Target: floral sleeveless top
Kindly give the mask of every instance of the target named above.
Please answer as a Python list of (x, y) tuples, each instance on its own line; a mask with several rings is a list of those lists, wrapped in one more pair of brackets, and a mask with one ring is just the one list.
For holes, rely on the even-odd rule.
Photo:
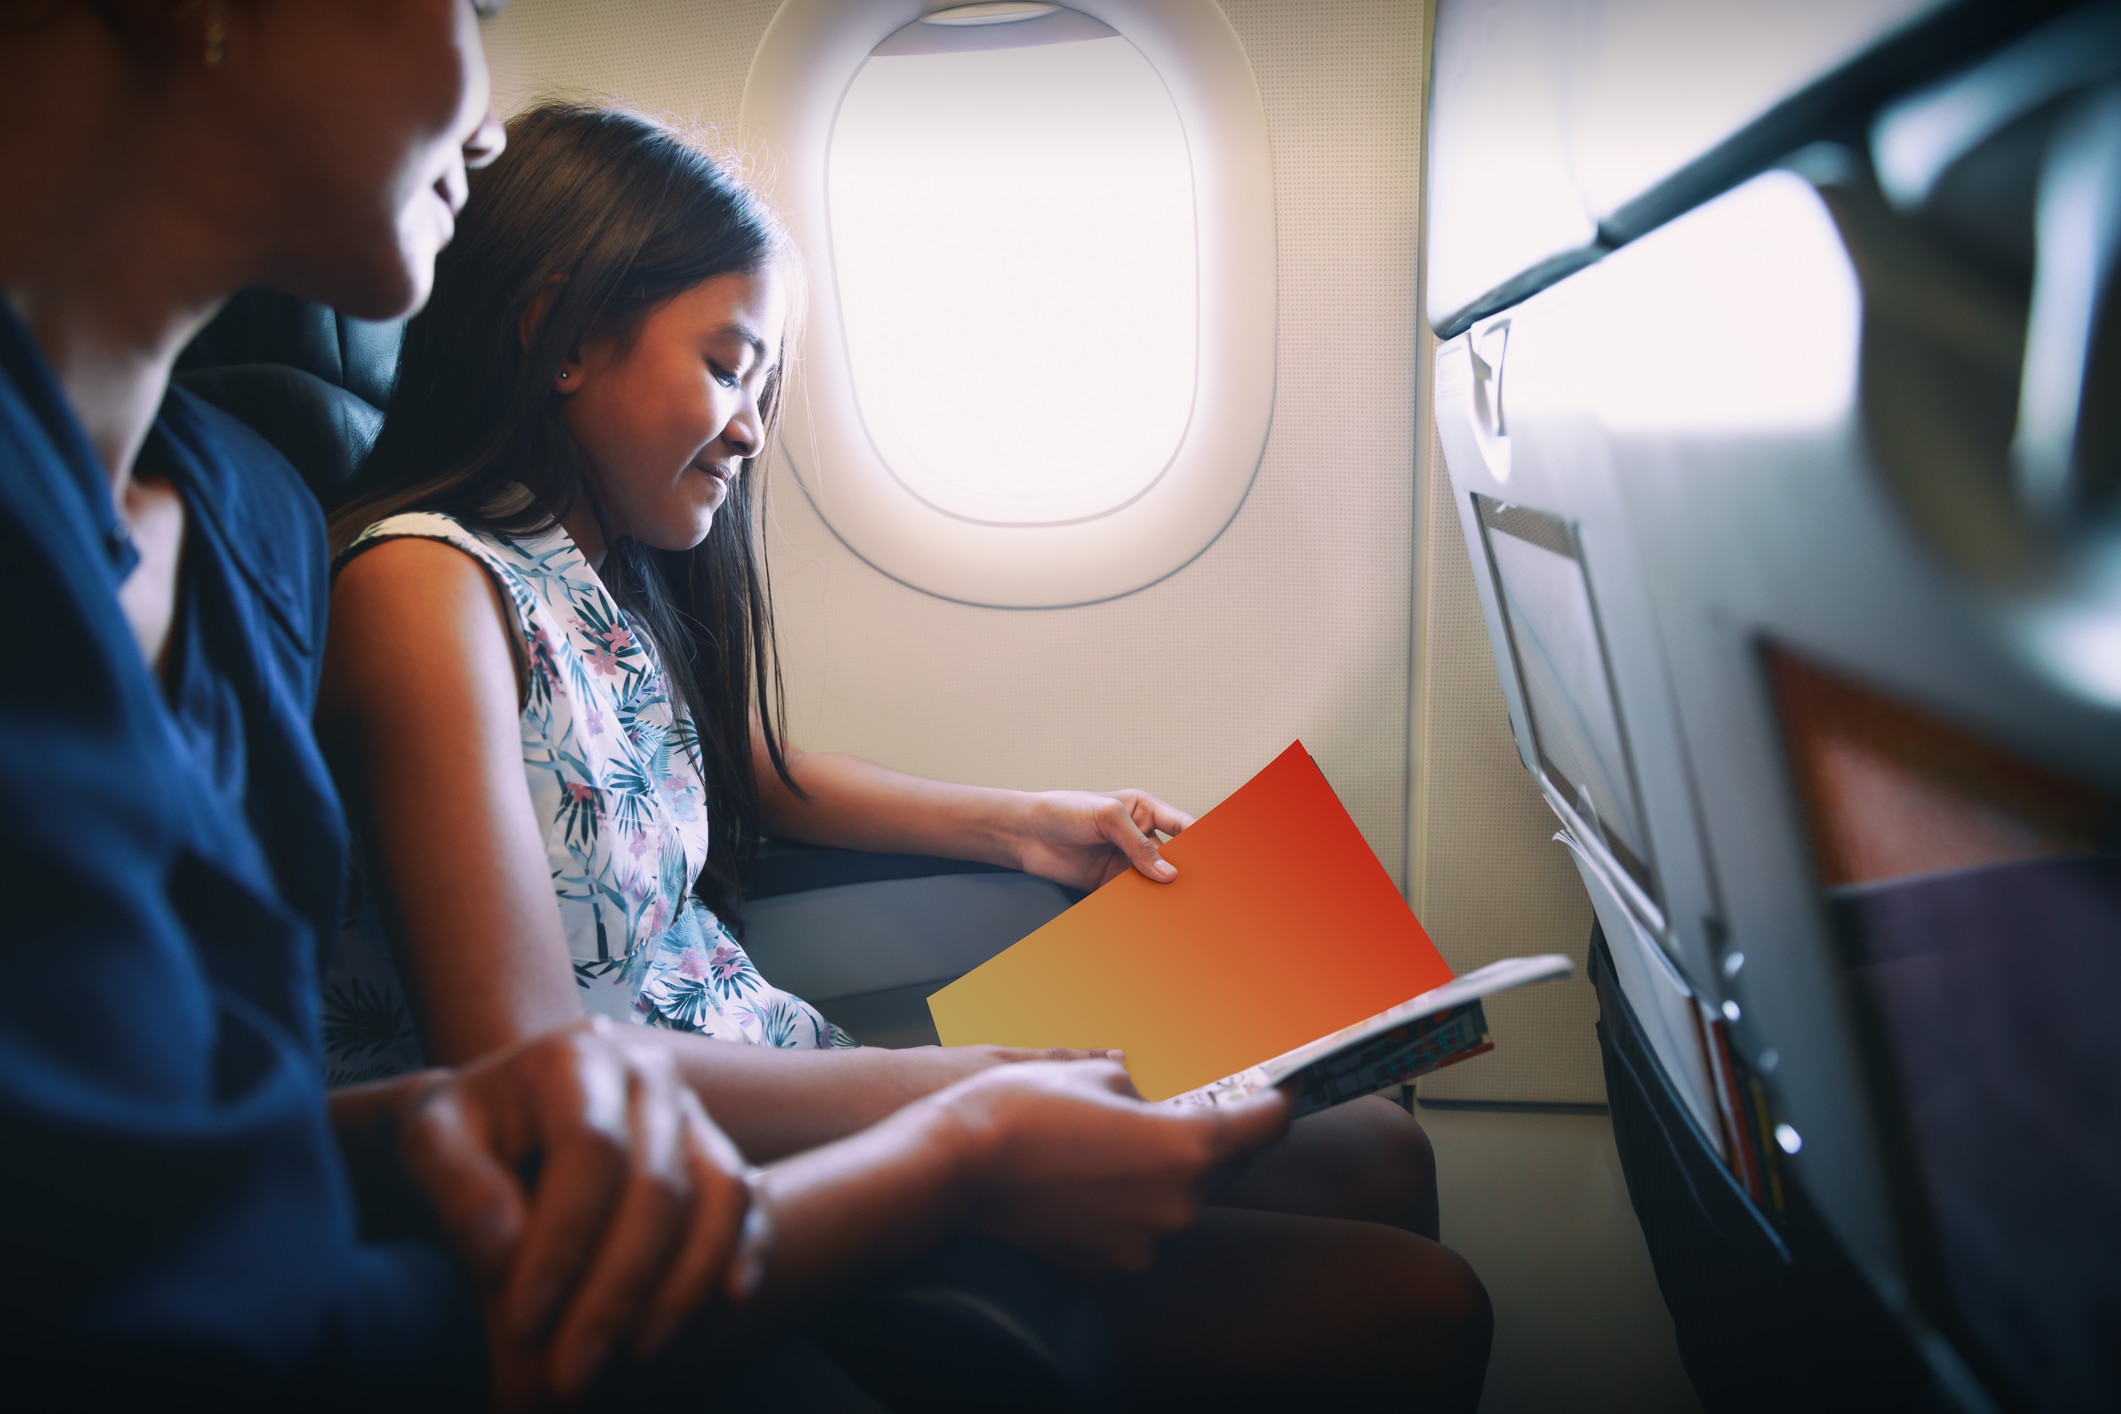
[[(728, 928), (690, 893), (708, 855), (708, 828), (698, 742), (690, 717), (677, 709), (651, 641), (635, 629), (561, 527), (515, 541), (473, 530), (453, 517), (414, 512), (370, 526), (340, 560), (388, 538), (417, 537), (440, 540), (475, 558), (495, 580), (511, 608), (526, 670), (520, 745), (534, 809), (545, 831), (547, 859), (578, 986), (587, 1012), (736, 1041), (795, 1048), (848, 1047), (856, 1043), (802, 1000), (765, 982)], [(322, 1030), (330, 1080), (342, 1084), (416, 1069), (426, 1064), (387, 940), (357, 861), (349, 913), (326, 968)]]

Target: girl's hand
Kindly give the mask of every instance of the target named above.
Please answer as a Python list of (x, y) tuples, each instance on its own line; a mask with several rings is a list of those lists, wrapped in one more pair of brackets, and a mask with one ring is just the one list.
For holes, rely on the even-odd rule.
[(1056, 791), (1030, 795), (1016, 831), (1018, 868), (1074, 888), (1094, 889), (1131, 867), (1156, 883), (1166, 883), (1176, 878), (1176, 868), (1160, 857), (1157, 832), (1173, 837), (1194, 823), (1194, 818), (1142, 791), (1130, 789), (1107, 793)]
[(1276, 1089), (1228, 1107), (1171, 1110), (1143, 1102), (1118, 1064), (1102, 1061), (1005, 1065), (986, 1070), (927, 1101), (945, 1109), (962, 1125), (972, 1148), (967, 1226), (980, 1234), (1026, 1248), (1076, 1270), (1149, 1266), (1158, 1239), (1189, 1225), (1198, 1214), (1204, 1182), (1217, 1165), (1279, 1137), (1288, 1123), (1289, 1100)]
[(1040, 1061), (1110, 1060), (1123, 1063), (1123, 1054), (1115, 1049), (1035, 1048), (980, 1045), (910, 1047), (887, 1052), (902, 1084), (907, 1086), (906, 1102), (935, 1092), (979, 1072), (1001, 1065)]

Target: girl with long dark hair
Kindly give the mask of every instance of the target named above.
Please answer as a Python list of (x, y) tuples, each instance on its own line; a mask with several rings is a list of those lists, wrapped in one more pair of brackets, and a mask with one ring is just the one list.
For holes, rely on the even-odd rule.
[[(850, 1135), (960, 1078), (1033, 1055), (987, 1047), (866, 1050), (756, 972), (727, 923), (740, 903), (746, 859), (762, 832), (812, 842), (993, 860), (1086, 888), (1130, 867), (1167, 882), (1155, 840), (1192, 822), (1145, 792), (1026, 794), (949, 785), (786, 744), (757, 507), (799, 301), (796, 260), (777, 221), (725, 166), (665, 127), (625, 112), (549, 104), (513, 120), (506, 156), (477, 178), (470, 210), (438, 270), (434, 301), (410, 326), (383, 434), (331, 527), (338, 566), (319, 720), (364, 841), (373, 899), (341, 938), (328, 983), (327, 1042), (343, 1075), (463, 1060), (590, 1012), (641, 1020), (748, 1158), (760, 1163)], [(1435, 1196), (1426, 1142), (1409, 1115), (1377, 1100), (1308, 1120), (1218, 1191), (1232, 1209), (1166, 1245), (1143, 1278), (1107, 1281), (1103, 1293), (1141, 1337), (1145, 1377), (1258, 1394), (1284, 1375), (1306, 1389), (1391, 1390), (1422, 1379), (1445, 1407), (1476, 1396), (1486, 1348), (1485, 1297), (1465, 1264), (1435, 1243)], [(1296, 1312), (1276, 1298), (1294, 1282), (1320, 1295)]]
[[(389, 714), (444, 683), (392, 616), (376, 662), (360, 655), (374, 587), (441, 578), (504, 596), (503, 634), (478, 634), (479, 647), (508, 651), (517, 734), (549, 879), (528, 892), (554, 894), (573, 973), (549, 1000), (551, 1018), (589, 1010), (729, 1039), (812, 1049), (848, 1044), (816, 1011), (759, 978), (729, 927), (762, 823), (791, 838), (989, 858), (1090, 887), (1133, 862), (1162, 879), (1154, 831), (1178, 832), (1191, 819), (1147, 795), (981, 791), (916, 780), (844, 756), (794, 756), (784, 742), (770, 603), (757, 535), (761, 458), (777, 415), (795, 266), (777, 221), (725, 168), (674, 134), (623, 113), (554, 105), (517, 120), (518, 158), (482, 182), (429, 310), (409, 325), (389, 419), (333, 527), (341, 578), (323, 721), (355, 729), (343, 743), (349, 796), (373, 817), (383, 896), (415, 979), (425, 1040), (393, 1022), (396, 964), (376, 909), (342, 942), (327, 1008), (334, 1067), (344, 1077), (406, 1069), (426, 1054), (476, 1053), (546, 1013), (465, 1023), (460, 981), (426, 975), (474, 955), (466, 937), (483, 926), (521, 944), (520, 918), (431, 912), (418, 870), (445, 870), (450, 895), (477, 910), (491, 900), (459, 873), (460, 852), (406, 847), (463, 808), (482, 812), (466, 833), (483, 844), (519, 820), (519, 791), (500, 804), (448, 774), (484, 757), (457, 749), (450, 716), (421, 710), (409, 740), (368, 740)], [(419, 759), (407, 781), (419, 829), (393, 815), (400, 748), (447, 747), (455, 764)], [(940, 1078), (925, 1056), (922, 1088)]]

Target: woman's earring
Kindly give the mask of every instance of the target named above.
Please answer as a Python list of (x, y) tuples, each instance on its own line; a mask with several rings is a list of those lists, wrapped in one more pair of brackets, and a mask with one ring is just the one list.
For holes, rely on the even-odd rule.
[(208, 0), (205, 33), (204, 62), (209, 69), (220, 69), (225, 65), (227, 53), (227, 36), (223, 0)]

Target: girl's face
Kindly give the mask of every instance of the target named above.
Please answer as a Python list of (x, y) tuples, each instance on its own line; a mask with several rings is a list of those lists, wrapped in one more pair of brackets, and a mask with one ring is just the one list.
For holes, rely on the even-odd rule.
[[(628, 339), (606, 335), (587, 341), (556, 383), (569, 427), (594, 462), (607, 531), (661, 550), (678, 551), (697, 546), (709, 533), (715, 512), (732, 492), (744, 461), (761, 452), (764, 436), (759, 400), (779, 362), (786, 311), (785, 282), (771, 265), (758, 270), (717, 276), (653, 309)], [(583, 546), (593, 562), (604, 547)]]

